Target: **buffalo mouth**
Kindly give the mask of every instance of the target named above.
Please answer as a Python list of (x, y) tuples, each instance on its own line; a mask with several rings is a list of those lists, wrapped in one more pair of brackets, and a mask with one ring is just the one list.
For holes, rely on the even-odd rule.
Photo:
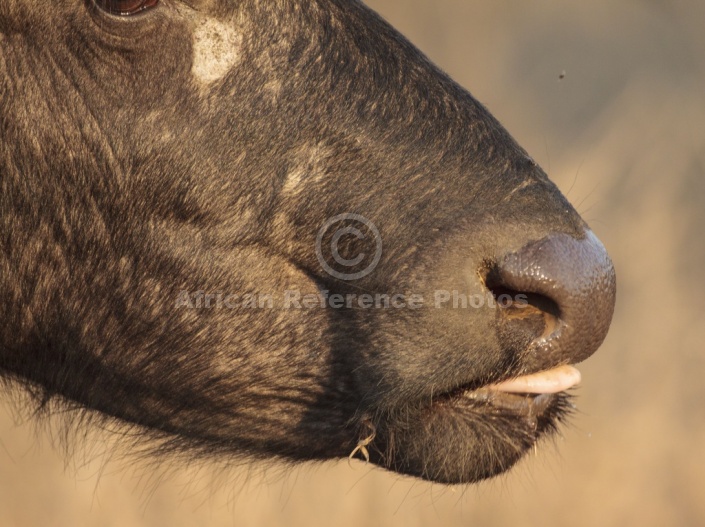
[(509, 417), (522, 421), (537, 432), (542, 432), (549, 428), (553, 431), (556, 416), (554, 411), (565, 404), (567, 396), (565, 391), (579, 384), (581, 377), (580, 372), (572, 366), (560, 366), (555, 368), (523, 376), (511, 378), (502, 382), (474, 388), (470, 386), (461, 387), (443, 395), (434, 404), (456, 406), (460, 407), (469, 406), (483, 414)]
[(396, 415), (388, 415), (377, 427), (377, 439), (370, 446), (370, 460), (397, 472), (436, 482), (451, 484), (471, 483), (497, 475), (509, 469), (527, 452), (531, 451), (539, 439), (556, 431), (559, 423), (572, 411), (571, 396), (565, 391), (580, 383), (580, 373), (572, 366), (563, 365), (555, 368), (478, 387), (467, 385), (434, 397), (431, 402), (408, 408)]
[(443, 395), (447, 401), (469, 399), (475, 403), (485, 405), (489, 411), (512, 413), (517, 417), (529, 420), (536, 425), (536, 420), (548, 412), (552, 402), (556, 400), (561, 393), (579, 384), (581, 377), (580, 372), (574, 367), (567, 365), (527, 375), (511, 378), (501, 382), (483, 386), (474, 389), (470, 386), (461, 387)]

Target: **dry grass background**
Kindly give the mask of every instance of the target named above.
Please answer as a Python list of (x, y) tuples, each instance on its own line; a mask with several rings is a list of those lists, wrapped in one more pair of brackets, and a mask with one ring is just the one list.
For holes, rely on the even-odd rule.
[[(618, 273), (618, 302), (613, 328), (601, 350), (583, 365), (584, 384), (579, 391), (579, 413), (555, 445), (546, 445), (507, 476), (479, 486), (452, 490), (394, 476), (362, 464), (333, 463), (288, 470), (273, 466), (263, 476), (260, 469), (187, 468), (175, 461), (160, 469), (135, 461), (111, 461), (88, 450), (67, 459), (54, 447), (46, 431), (37, 434), (31, 423), (15, 424), (10, 403), (0, 405), (0, 526), (186, 526), (277, 525), (300, 526), (420, 525), (533, 526), (698, 526), (705, 525), (705, 358), (705, 302), (702, 272), (705, 268), (705, 48), (705, 4), (700, 0), (640, 0), (565, 2), (555, 0), (474, 2), (463, 0), (372, 0), (368, 1), (487, 106), (544, 167), (592, 226), (612, 254)], [(121, 457), (120, 446), (110, 456)]]

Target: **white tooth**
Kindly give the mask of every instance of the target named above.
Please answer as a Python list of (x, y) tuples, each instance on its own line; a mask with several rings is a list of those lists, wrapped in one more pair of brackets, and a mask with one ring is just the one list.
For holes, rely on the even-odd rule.
[(549, 394), (563, 391), (579, 384), (581, 380), (581, 374), (574, 366), (564, 365), (553, 369), (508, 380), (488, 387), (490, 389), (503, 392), (516, 393)]

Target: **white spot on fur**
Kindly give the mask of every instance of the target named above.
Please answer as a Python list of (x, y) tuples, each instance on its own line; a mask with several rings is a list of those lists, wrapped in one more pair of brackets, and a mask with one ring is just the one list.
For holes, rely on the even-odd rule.
[(193, 32), (193, 62), (192, 73), (200, 81), (205, 84), (210, 84), (224, 77), (241, 60), (242, 35), (238, 33), (232, 22), (221, 21), (213, 18), (203, 18), (197, 24)]
[(278, 98), (282, 88), (282, 83), (279, 79), (274, 79), (267, 82), (263, 87), (264, 90), (271, 95), (273, 100), (275, 100)]
[(294, 161), (290, 170), (282, 190), (284, 194), (295, 194), (299, 192), (302, 184), (310, 185), (314, 185), (324, 178), (328, 160), (332, 154), (332, 150), (321, 144), (301, 148), (294, 157)]
[(305, 170), (301, 167), (297, 167), (289, 172), (283, 188), (283, 193), (288, 194), (293, 193), (299, 186), (305, 174)]

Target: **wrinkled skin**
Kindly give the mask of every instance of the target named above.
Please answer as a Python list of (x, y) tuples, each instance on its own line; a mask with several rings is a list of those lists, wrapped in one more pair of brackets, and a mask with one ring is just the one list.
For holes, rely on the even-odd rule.
[[(165, 0), (135, 16), (112, 16), (91, 0), (3, 0), (0, 13), (0, 374), (46, 401), (57, 398), (140, 427), (145, 436), (163, 433), (183, 449), (223, 455), (302, 460), (346, 457), (362, 440), (373, 462), (396, 471), (442, 482), (471, 482), (505, 471), (562, 417), (568, 403), (565, 393), (547, 397), (538, 414), (457, 394), (497, 380), (583, 359), (594, 351), (606, 332), (581, 352), (531, 353), (531, 343), (544, 329), (531, 324), (508, 330), (496, 309), (386, 309), (282, 308), (283, 291), (345, 293), (417, 293), (431, 299), (438, 288), (487, 295), (487, 273), (506, 255), (553, 233), (584, 240), (586, 225), (545, 174), (478, 102), (430, 63), (415, 48), (361, 3), (347, 0)], [(385, 246), (375, 271), (355, 281), (337, 280), (323, 269), (315, 252), (317, 233), (326, 220), (344, 212), (362, 215), (376, 225)], [(274, 308), (191, 308), (178, 301), (182, 292), (274, 293)], [(348, 236), (341, 245), (348, 256), (370, 251), (365, 241)]]

